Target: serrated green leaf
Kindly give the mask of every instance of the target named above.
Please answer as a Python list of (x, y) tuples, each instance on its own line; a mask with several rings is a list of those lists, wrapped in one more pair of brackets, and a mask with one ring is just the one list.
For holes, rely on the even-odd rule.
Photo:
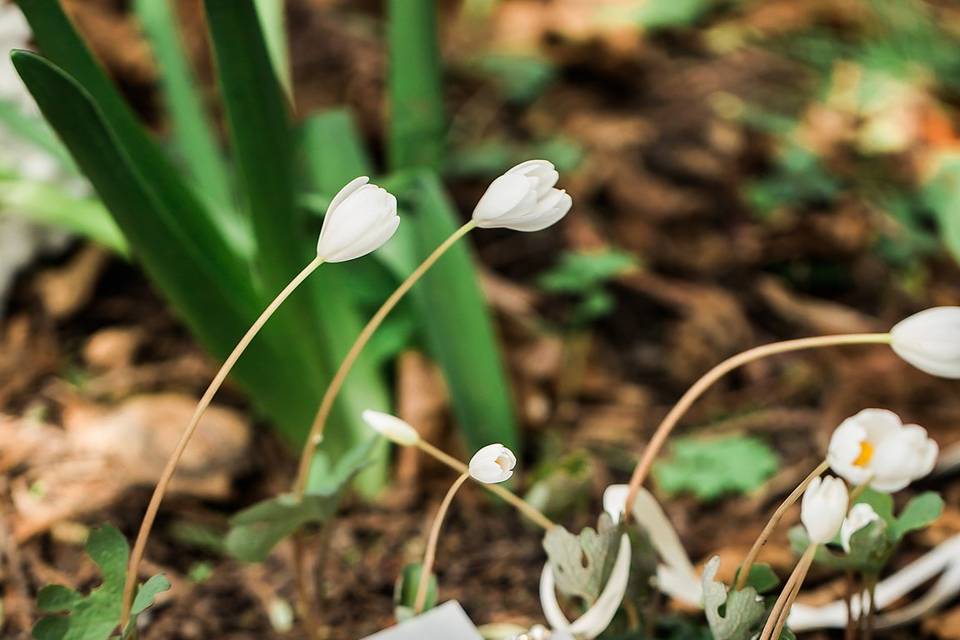
[[(98, 567), (102, 576), (101, 584), (85, 596), (59, 585), (45, 586), (38, 595), (38, 607), (42, 612), (66, 614), (42, 618), (33, 628), (32, 635), (38, 640), (107, 640), (119, 623), (129, 548), (125, 538), (117, 529), (109, 525), (92, 530), (86, 544), (86, 552)], [(169, 588), (169, 582), (162, 576), (158, 575), (151, 578), (138, 589), (135, 599), (134, 616), (150, 606), (158, 593)]]
[(760, 487), (778, 469), (778, 460), (775, 454), (763, 441), (753, 437), (733, 435), (719, 438), (680, 438), (674, 441), (668, 458), (656, 464), (654, 468), (654, 477), (661, 488), (670, 494), (688, 490), (702, 500), (714, 500), (728, 493), (747, 493)]
[(764, 602), (753, 587), (746, 587), (742, 590), (735, 590), (728, 592), (725, 585), (715, 580), (720, 563), (720, 558), (715, 556), (707, 564), (703, 573), (703, 595), (705, 615), (715, 640), (748, 640), (754, 635), (765, 612)]
[[(395, 584), (394, 593), (394, 610), (397, 621), (401, 623), (417, 615), (415, 611), (416, 597), (423, 568), (422, 563), (412, 563), (405, 566)], [(428, 579), (427, 590), (423, 611), (428, 611), (436, 606), (438, 599), (438, 584), (436, 576), (432, 572)]]
[(599, 519), (597, 529), (586, 527), (576, 536), (561, 526), (552, 527), (544, 536), (543, 545), (554, 573), (557, 589), (568, 596), (580, 598), (586, 607), (592, 605), (600, 595), (616, 560), (619, 548), (622, 531), (620, 527), (614, 525), (608, 514), (602, 514)]
[(944, 507), (944, 501), (939, 495), (933, 492), (926, 492), (911, 499), (897, 518), (892, 527), (893, 534), (899, 539), (910, 532), (924, 528), (936, 520), (942, 515)]

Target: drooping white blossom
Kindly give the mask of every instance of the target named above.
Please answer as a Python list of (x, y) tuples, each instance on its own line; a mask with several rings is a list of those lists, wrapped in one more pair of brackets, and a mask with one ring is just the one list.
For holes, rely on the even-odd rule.
[(407, 422), (393, 415), (373, 410), (365, 410), (361, 416), (368, 425), (383, 436), (397, 444), (404, 446), (415, 446), (420, 439), (419, 433)]
[(924, 310), (901, 321), (890, 331), (892, 349), (904, 360), (919, 369), (932, 375), (948, 378), (960, 378), (960, 306), (943, 306)]
[(326, 262), (342, 262), (361, 257), (379, 248), (393, 236), (399, 224), (396, 198), (385, 189), (369, 183), (369, 177), (358, 177), (342, 188), (329, 205), (324, 220), (317, 246), (317, 255)]
[(929, 474), (935, 465), (939, 450), (938, 445), (928, 437), (925, 429), (916, 424), (904, 425), (896, 413), (881, 409), (866, 409), (844, 421), (833, 433), (828, 449), (827, 460), (834, 471), (854, 485), (868, 484), (871, 488), (884, 492), (893, 492), (904, 488), (912, 482)]
[(849, 501), (849, 495), (845, 483), (839, 478), (828, 476), (815, 478), (809, 485), (804, 493), (801, 505), (801, 520), (811, 542), (818, 544), (825, 544), (831, 541), (838, 533), (846, 515)]
[(515, 166), (492, 182), (474, 209), (473, 219), (480, 228), (506, 228), (528, 232), (541, 230), (563, 218), (572, 206), (572, 198), (563, 190), (553, 188), (560, 176), (552, 163), (545, 160), (530, 160)]
[(855, 533), (875, 521), (880, 520), (880, 516), (876, 512), (868, 503), (856, 503), (850, 510), (843, 522), (840, 529), (841, 543), (845, 552), (850, 553), (850, 540)]
[(477, 451), (469, 462), (469, 473), (474, 480), (487, 484), (494, 484), (503, 482), (512, 477), (517, 461), (515, 456), (510, 449), (501, 444), (490, 444)]

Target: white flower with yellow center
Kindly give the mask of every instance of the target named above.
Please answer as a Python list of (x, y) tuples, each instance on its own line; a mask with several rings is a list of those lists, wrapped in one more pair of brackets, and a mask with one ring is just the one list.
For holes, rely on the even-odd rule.
[(935, 465), (939, 450), (937, 444), (927, 436), (926, 430), (916, 424), (904, 425), (895, 413), (880, 409), (866, 409), (844, 421), (833, 433), (828, 449), (827, 460), (834, 471), (852, 484), (857, 485), (867, 484), (875, 490), (890, 493), (904, 488), (912, 482), (930, 473)]
[(485, 446), (476, 452), (469, 462), (469, 474), (474, 480), (487, 484), (494, 484), (503, 482), (512, 477), (517, 461), (515, 456), (511, 450), (500, 443)]

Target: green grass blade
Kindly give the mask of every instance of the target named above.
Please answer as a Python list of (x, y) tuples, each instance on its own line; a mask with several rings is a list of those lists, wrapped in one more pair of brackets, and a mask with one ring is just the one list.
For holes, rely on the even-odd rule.
[[(260, 311), (260, 304), (247, 280), (230, 278), (197, 240), (188, 236), (177, 222), (179, 213), (170, 211), (158, 194), (173, 187), (167, 182), (145, 174), (131, 159), (91, 97), (73, 78), (47, 60), (28, 52), (14, 52), (14, 64), (47, 119), (58, 133), (79, 167), (89, 179), (123, 231), (139, 262), (196, 334), (220, 357), (225, 356)], [(293, 437), (308, 423), (316, 400), (306, 385), (306, 375), (287, 354), (275, 349), (268, 326), (236, 367), (236, 377), (252, 394), (254, 401), (270, 415), (287, 435)]]
[[(213, 205), (212, 209), (232, 214), (232, 199), (228, 173), (215, 136), (211, 129), (187, 58), (177, 30), (174, 8), (172, 0), (135, 0), (135, 10), (149, 42), (159, 69), (164, 100), (170, 113), (173, 142), (178, 158), (188, 170), (194, 182)], [(223, 224), (236, 224), (236, 219), (232, 216)]]
[(390, 110), (389, 154), (391, 168), (395, 170), (417, 166), (439, 168), (443, 153), (446, 126), (444, 113), (441, 77), (441, 59), (437, 35), (436, 0), (390, 0), (388, 5), (389, 53), (390, 63), (389, 78)]
[(19, 138), (36, 146), (53, 156), (65, 167), (75, 170), (67, 153), (47, 124), (42, 120), (23, 113), (19, 105), (5, 100), (0, 100), (0, 125)]
[(124, 256), (128, 255), (129, 249), (123, 234), (102, 204), (95, 199), (81, 198), (68, 194), (57, 185), (28, 180), (0, 178), (0, 209), (5, 214), (18, 216), (32, 221), (59, 227), (84, 236)]
[[(424, 277), (423, 282), (414, 289), (421, 320), (426, 329), (426, 340), (433, 355), (444, 370), (454, 405), (454, 411), (471, 452), (497, 441), (518, 452), (520, 440), (512, 405), (512, 398), (500, 354), (490, 313), (476, 277), (469, 245), (462, 242), (455, 245)], [(455, 211), (436, 175), (426, 171), (414, 196), (413, 236), (420, 259), (424, 257), (457, 228)]]
[(264, 35), (268, 51), (277, 77), (284, 91), (291, 103), (293, 102), (293, 90), (288, 47), (285, 28), (285, 0), (254, 0), (255, 5)]
[(247, 267), (240, 258), (244, 247), (230, 244), (230, 231), (219, 226), (215, 217), (202, 203), (194, 191), (188, 188), (168, 159), (144, 129), (102, 68), (98, 64), (64, 13), (59, 0), (17, 0), (18, 4), (28, 21), (44, 56), (72, 77), (91, 97), (128, 157), (146, 178), (165, 184), (166, 188), (156, 194), (170, 211), (176, 212), (176, 223), (184, 234), (195, 238), (204, 246), (209, 258), (217, 263), (222, 272), (232, 278), (246, 277)]

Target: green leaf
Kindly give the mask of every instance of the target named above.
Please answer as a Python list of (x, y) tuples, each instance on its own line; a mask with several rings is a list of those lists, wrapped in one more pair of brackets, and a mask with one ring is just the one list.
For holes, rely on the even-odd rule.
[(707, 563), (703, 573), (703, 595), (705, 615), (715, 640), (748, 640), (754, 635), (765, 612), (765, 605), (755, 589), (749, 586), (740, 591), (734, 590), (728, 593), (726, 586), (714, 579), (721, 563), (719, 557), (715, 556)]
[[(107, 640), (119, 623), (129, 550), (126, 540), (118, 530), (108, 524), (91, 532), (86, 545), (87, 553), (98, 567), (102, 576), (101, 584), (85, 596), (59, 585), (43, 587), (38, 595), (38, 609), (45, 613), (61, 613), (66, 614), (43, 617), (34, 627), (32, 633), (37, 640)], [(170, 587), (169, 583), (161, 574), (152, 577), (139, 588), (135, 597), (134, 616), (151, 606), (156, 595)]]
[(254, 0), (255, 5), (271, 61), (276, 75), (288, 99), (293, 103), (293, 91), (288, 48), (285, 27), (285, 0)]
[(587, 294), (613, 279), (638, 267), (636, 260), (631, 254), (616, 250), (606, 249), (601, 251), (583, 252), (564, 252), (555, 266), (538, 277), (537, 281), (539, 286), (546, 291), (558, 293)]
[(894, 504), (892, 496), (890, 494), (877, 491), (873, 489), (866, 488), (856, 500), (855, 503), (863, 503), (868, 504), (881, 519), (888, 525), (892, 525), (895, 520), (893, 513)]
[(595, 466), (589, 454), (584, 451), (576, 451), (559, 458), (550, 457), (535, 469), (530, 487), (524, 497), (526, 501), (549, 517), (557, 519), (569, 514), (588, 500), (594, 477)]
[[(416, 597), (423, 569), (422, 563), (412, 563), (405, 566), (395, 584), (394, 593), (394, 610), (397, 621), (401, 623), (415, 616)], [(438, 585), (436, 575), (431, 573), (428, 579), (427, 590), (423, 611), (428, 611), (436, 606), (438, 598)]]
[[(218, 258), (220, 241), (216, 235), (191, 235), (181, 224), (181, 218), (192, 216), (189, 209), (171, 209), (159, 194), (177, 190), (177, 185), (166, 182), (160, 174), (144, 174), (143, 167), (135, 164), (87, 92), (59, 68), (29, 52), (16, 52), (13, 56), (14, 64), (41, 108), (113, 216), (140, 263), (198, 337), (220, 357), (224, 357), (261, 311), (261, 304), (246, 275), (240, 276)], [(297, 352), (279, 347), (290, 343), (269, 324), (238, 364), (234, 372), (256, 401), (290, 437), (307, 426), (315, 408), (316, 394), (310, 390), (308, 375), (300, 364)]]
[(584, 605), (588, 607), (596, 601), (608, 579), (618, 554), (622, 532), (621, 528), (614, 525), (608, 514), (604, 514), (599, 518), (597, 530), (586, 526), (577, 536), (561, 526), (552, 527), (544, 536), (543, 545), (554, 573), (557, 587), (564, 594), (582, 599)]
[(541, 95), (556, 77), (556, 68), (550, 60), (537, 56), (494, 53), (484, 53), (469, 63), (482, 73), (490, 76), (499, 84), (504, 95), (509, 101), (522, 104), (529, 103)]
[[(462, 241), (452, 247), (424, 277), (413, 292), (430, 352), (443, 369), (454, 405), (454, 411), (469, 449), (473, 451), (493, 442), (499, 442), (515, 451), (519, 451), (519, 438), (508, 385), (489, 309), (481, 291), (468, 245)], [(395, 241), (414, 247), (418, 258), (424, 258), (457, 229), (455, 211), (436, 176), (428, 172), (421, 175), (409, 196), (414, 214), (408, 217)]]
[(174, 3), (169, 0), (135, 0), (135, 10), (150, 44), (160, 71), (160, 82), (165, 102), (170, 113), (174, 145), (180, 160), (187, 168), (200, 192), (211, 202), (211, 211), (223, 216), (221, 223), (225, 228), (233, 229), (244, 237), (236, 239), (249, 243), (249, 230), (244, 227), (233, 207), (229, 178), (219, 146), (205, 114), (202, 100), (177, 30)]
[(59, 161), (63, 167), (75, 171), (76, 169), (63, 145), (59, 142), (51, 129), (42, 119), (24, 113), (21, 106), (13, 102), (5, 100), (0, 100), (0, 122), (6, 130), (23, 140), (45, 151)]
[(390, 166), (394, 170), (416, 167), (439, 168), (443, 155), (446, 124), (444, 115), (441, 70), (441, 58), (437, 30), (436, 0), (389, 0), (388, 11), (390, 126), (389, 145)]
[(897, 518), (892, 528), (893, 533), (898, 539), (910, 532), (924, 528), (935, 521), (942, 515), (944, 507), (944, 500), (935, 492), (926, 492), (911, 499)]
[[(762, 563), (756, 563), (751, 566), (749, 575), (746, 581), (746, 586), (752, 587), (756, 592), (762, 594), (772, 590), (780, 584), (780, 581), (776, 574), (768, 564)], [(739, 568), (734, 579), (735, 584), (739, 578)]]
[(777, 471), (778, 464), (777, 457), (765, 443), (757, 438), (735, 435), (718, 438), (681, 438), (674, 441), (669, 458), (656, 464), (654, 468), (654, 475), (661, 488), (668, 493), (690, 491), (699, 498), (707, 501), (716, 499), (727, 493), (746, 493), (757, 488)]
[[(850, 553), (845, 553), (841, 550), (835, 551), (824, 545), (818, 546), (814, 560), (816, 564), (836, 570), (860, 572), (870, 574), (878, 574), (884, 567), (895, 550), (896, 541), (889, 533), (884, 521), (874, 521), (854, 533), (850, 540)], [(788, 536), (793, 550), (800, 555), (810, 543), (803, 526), (796, 526), (790, 530)]]

